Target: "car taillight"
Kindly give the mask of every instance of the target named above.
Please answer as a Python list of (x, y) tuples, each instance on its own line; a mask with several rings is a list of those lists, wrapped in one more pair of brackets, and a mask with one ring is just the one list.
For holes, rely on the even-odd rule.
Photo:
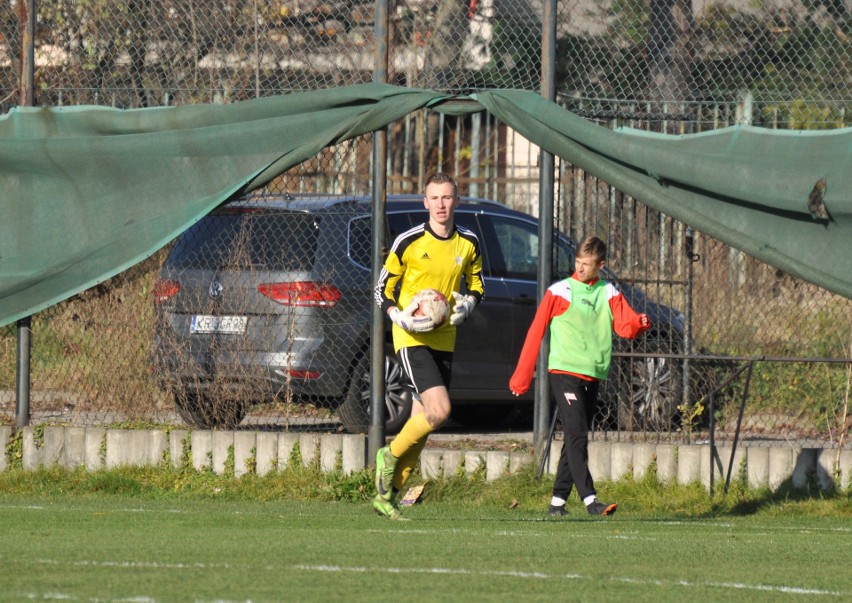
[(306, 371), (290, 369), (289, 372), (290, 376), (295, 379), (309, 380), (318, 379), (321, 377), (321, 373), (318, 371)]
[(326, 284), (304, 281), (295, 282), (265, 283), (258, 286), (260, 293), (279, 304), (298, 306), (317, 306), (334, 307), (341, 297), (340, 291), (336, 287)]
[(155, 283), (153, 290), (153, 295), (154, 303), (162, 303), (168, 300), (179, 292), (181, 288), (180, 282), (175, 280), (168, 279), (164, 280), (160, 280)]

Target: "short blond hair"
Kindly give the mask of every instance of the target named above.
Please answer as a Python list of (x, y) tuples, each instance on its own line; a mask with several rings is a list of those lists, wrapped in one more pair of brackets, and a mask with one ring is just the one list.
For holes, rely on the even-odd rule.
[(577, 248), (577, 257), (594, 257), (596, 262), (600, 262), (606, 260), (607, 248), (605, 243), (599, 238), (595, 236), (586, 236), (579, 244)]
[(431, 184), (443, 184), (448, 183), (453, 186), (454, 196), (458, 196), (458, 186), (455, 180), (450, 174), (443, 172), (435, 172), (428, 177), (425, 183), (424, 190)]

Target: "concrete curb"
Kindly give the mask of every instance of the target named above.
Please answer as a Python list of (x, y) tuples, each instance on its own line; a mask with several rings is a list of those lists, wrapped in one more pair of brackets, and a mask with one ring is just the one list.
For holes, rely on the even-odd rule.
[(7, 468), (7, 460), (5, 452), (10, 438), (12, 434), (12, 429), (8, 426), (0, 426), (0, 449), (4, 452), (0, 457), (0, 471), (5, 471)]
[[(284, 469), (297, 457), (307, 466), (317, 463), (323, 472), (340, 471), (346, 475), (365, 469), (372, 459), (366, 459), (367, 441), (365, 435), (241, 431), (135, 430), (49, 426), (42, 428), (27, 427), (21, 430), (21, 466), (26, 470), (55, 466), (93, 470), (126, 466), (156, 466), (167, 462), (176, 468), (187, 462), (197, 470), (210, 470), (218, 474), (232, 473), (236, 478), (249, 474), (266, 475)], [(852, 484), (852, 450), (801, 448), (788, 446), (768, 447), (739, 447), (731, 465), (731, 445), (720, 445), (712, 457), (709, 445), (684, 445), (616, 442), (589, 442), (589, 466), (597, 481), (616, 481), (626, 478), (642, 479), (655, 464), (659, 483), (700, 484), (709, 490), (711, 466), (716, 486), (723, 484), (730, 464), (733, 484), (743, 482), (750, 487), (767, 487), (774, 490), (786, 484), (800, 489), (812, 484), (827, 492), (838, 487), (845, 492)], [(427, 479), (482, 472), (489, 482), (517, 472), (535, 462), (530, 452), (483, 450), (453, 450), (426, 448), (421, 457), (421, 472)], [(16, 436), (10, 426), (0, 426), (0, 471), (8, 470), (10, 463), (6, 449)], [(561, 451), (561, 442), (553, 442), (546, 473), (554, 475)]]

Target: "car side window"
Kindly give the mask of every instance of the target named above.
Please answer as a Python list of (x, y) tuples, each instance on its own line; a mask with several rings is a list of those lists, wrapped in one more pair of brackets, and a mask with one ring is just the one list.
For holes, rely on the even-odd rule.
[[(371, 216), (363, 216), (351, 220), (349, 224), (348, 240), (349, 256), (352, 261), (366, 269), (371, 269), (372, 240)], [(409, 229), (412, 224), (408, 213), (387, 213), (387, 234), (385, 255), (399, 233)]]
[(371, 224), (371, 218), (369, 217), (361, 217), (351, 220), (349, 224), (348, 242), (349, 250), (349, 255), (352, 261), (361, 266), (369, 269), (371, 265), (371, 249), (372, 245), (371, 236), (372, 231)]
[[(491, 221), (496, 234), (496, 241), (505, 264), (505, 273), (501, 275), (508, 278), (537, 281), (539, 244), (538, 230), (535, 224), (515, 219), (498, 216), (491, 216)], [(553, 279), (563, 279), (568, 277), (573, 273), (574, 265), (574, 251), (569, 242), (560, 236), (554, 243), (555, 261)]]
[(570, 242), (560, 237), (555, 243), (556, 261), (554, 268), (553, 276), (554, 280), (562, 280), (568, 278), (573, 274), (575, 267), (575, 248)]
[(464, 212), (457, 212), (455, 215), (455, 223), (456, 225), (470, 230), (476, 234), (480, 243), (480, 251), (482, 255), (483, 267), (483, 276), (488, 277), (493, 276), (490, 259), (488, 253), (490, 233), (488, 232), (487, 227), (483, 227), (475, 214)]
[(502, 276), (515, 279), (536, 280), (538, 257), (538, 237), (537, 228), (532, 224), (509, 218), (491, 216), (491, 221), (496, 234), (496, 240), (505, 265), (505, 272)]
[(412, 224), (408, 213), (388, 213), (387, 217), (388, 225), (388, 233), (387, 246), (390, 247), (399, 234), (411, 228)]

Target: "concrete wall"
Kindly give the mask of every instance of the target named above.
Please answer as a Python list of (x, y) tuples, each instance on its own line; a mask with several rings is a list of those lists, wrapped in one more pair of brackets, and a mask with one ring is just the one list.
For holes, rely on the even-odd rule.
[[(36, 429), (28, 427), (21, 431), (22, 467), (27, 470), (51, 466), (92, 470), (125, 466), (154, 466), (170, 462), (175, 468), (186, 462), (198, 470), (208, 469), (218, 474), (231, 473), (237, 477), (250, 473), (264, 475), (284, 468), (297, 457), (306, 465), (316, 463), (327, 473), (338, 469), (349, 475), (366, 467), (367, 440), (364, 435), (237, 431), (131, 430), (56, 426)], [(615, 442), (590, 442), (589, 462), (594, 478), (599, 481), (617, 481), (626, 477), (643, 478), (655, 463), (658, 482), (683, 484), (700, 483), (709, 489), (712, 467), (715, 488), (722, 486), (730, 466), (733, 482), (744, 482), (750, 487), (767, 487), (774, 489), (787, 484), (800, 489), (812, 481), (824, 490), (831, 490), (837, 483), (842, 490), (848, 490), (852, 481), (852, 450), (781, 447), (739, 447), (731, 460), (732, 448), (727, 445), (718, 446), (713, 455), (708, 445), (683, 445)], [(483, 471), (487, 480), (494, 480), (534, 463), (530, 452), (451, 450), (426, 448), (421, 457), (421, 472), (428, 478)], [(554, 440), (546, 470), (549, 475), (555, 472), (562, 443)], [(0, 428), (0, 450), (5, 450), (14, 437), (12, 428), (4, 426)], [(0, 457), (0, 471), (7, 470), (10, 463), (5, 454)], [(297, 443), (301, 457), (292, 455)]]

